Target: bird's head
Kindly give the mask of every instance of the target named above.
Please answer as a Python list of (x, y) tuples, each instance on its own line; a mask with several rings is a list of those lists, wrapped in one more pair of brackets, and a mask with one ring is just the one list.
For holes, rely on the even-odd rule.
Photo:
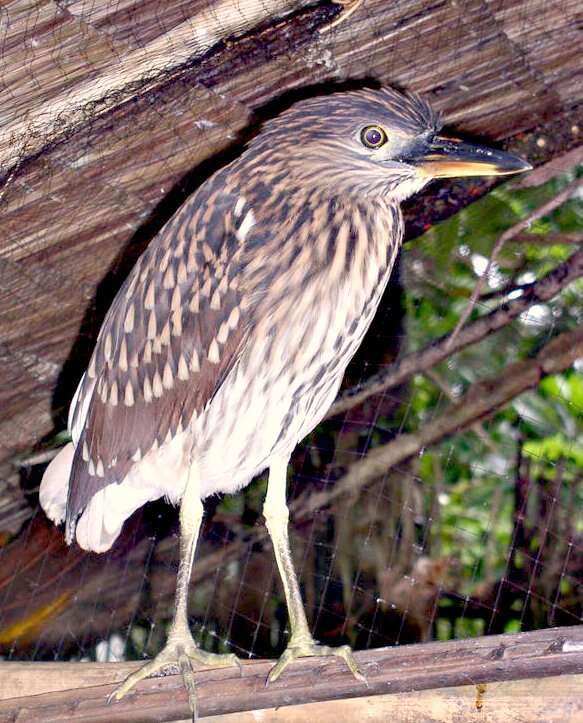
[(440, 135), (440, 117), (423, 99), (413, 95), (404, 95), (391, 89), (346, 92), (308, 99), (297, 103), (268, 124), (252, 143), (248, 153), (256, 164), (265, 165), (267, 180), (284, 181), (289, 189), (299, 188), (338, 195), (376, 196), (399, 202), (417, 192), (433, 178), (511, 174), (531, 169), (530, 165), (516, 156), (481, 145), (471, 144)]

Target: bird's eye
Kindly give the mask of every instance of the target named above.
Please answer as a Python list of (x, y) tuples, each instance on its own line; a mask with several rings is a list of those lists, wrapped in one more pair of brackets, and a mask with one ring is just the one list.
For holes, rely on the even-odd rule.
[(388, 139), (386, 133), (382, 127), (376, 125), (372, 125), (364, 128), (361, 133), (361, 142), (367, 147), (373, 149), (378, 149), (386, 143)]

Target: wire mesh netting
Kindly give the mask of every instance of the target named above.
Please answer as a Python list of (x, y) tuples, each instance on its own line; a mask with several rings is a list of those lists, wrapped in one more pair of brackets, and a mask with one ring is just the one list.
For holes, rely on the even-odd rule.
[[(173, 614), (178, 552), (178, 511), (160, 499), (134, 514), (111, 551), (100, 556), (67, 546), (36, 506), (40, 476), (54, 448), (65, 442), (66, 410), (92, 350), (104, 314), (137, 255), (190, 192), (221, 163), (240, 146), (237, 135), (258, 108), (294, 87), (364, 77), (421, 91), (463, 129), (504, 139), (537, 127), (532, 115), (560, 103), (563, 122), (575, 143), (580, 130), (567, 96), (579, 99), (570, 22), (575, 3), (510, 2), (437, 4), (365, 2), (348, 19), (320, 35), (317, 28), (335, 18), (333, 3), (258, 3), (258, 12), (228, 26), (220, 3), (38, 3), (34, 10), (16, 1), (0, 9), (6, 123), (13, 142), (0, 144), (5, 182), (2, 198), (5, 238), (0, 244), (3, 424), (5, 470), (0, 505), (0, 653), (8, 660), (141, 659), (162, 649)], [(328, 416), (294, 452), (288, 472), (292, 549), (313, 637), (329, 645), (348, 643), (357, 649), (576, 624), (583, 615), (583, 361), (573, 350), (583, 317), (581, 227), (583, 217), (582, 168), (573, 164), (538, 186), (505, 185), (405, 245), (371, 329), (347, 371), (342, 396)], [(264, 474), (237, 495), (207, 498), (189, 599), (192, 631), (204, 649), (247, 657), (276, 657), (290, 637), (285, 602), (261, 512), (268, 478)], [(487, 262), (499, 237), (572, 184), (574, 192), (548, 214), (512, 235), (491, 265)], [(213, 43), (190, 48), (176, 29), (195, 30), (202, 18), (214, 28)], [(435, 185), (427, 191), (425, 204), (446, 207), (458, 187)], [(468, 321), (454, 332), (481, 275), (486, 280)], [(116, 103), (112, 95), (151, 75), (158, 78)], [(411, 204), (407, 215), (419, 228), (422, 209)], [(537, 134), (539, 152), (559, 140)], [(538, 49), (545, 43), (556, 51), (554, 64)], [(119, 58), (123, 84), (111, 69), (113, 55)], [(91, 95), (104, 77), (110, 94)], [(48, 144), (37, 141), (45, 119)], [(160, 47), (173, 64), (158, 64)], [(485, 315), (496, 320), (488, 328), (478, 326)], [(67, 89), (77, 100), (67, 107)], [(208, 52), (219, 42), (221, 56)], [(76, 52), (65, 52), (68, 37)]]

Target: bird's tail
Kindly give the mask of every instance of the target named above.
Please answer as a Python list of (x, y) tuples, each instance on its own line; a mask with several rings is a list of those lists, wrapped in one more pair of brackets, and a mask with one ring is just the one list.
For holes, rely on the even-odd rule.
[(60, 524), (65, 519), (68, 488), (75, 448), (72, 442), (64, 447), (51, 462), (44, 473), (39, 490), (39, 499), (41, 506), (49, 518), (56, 524)]

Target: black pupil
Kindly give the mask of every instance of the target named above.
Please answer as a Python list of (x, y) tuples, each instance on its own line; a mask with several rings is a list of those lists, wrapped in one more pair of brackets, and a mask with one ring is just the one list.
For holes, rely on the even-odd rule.
[(375, 146), (379, 144), (382, 140), (382, 136), (381, 132), (377, 129), (369, 129), (366, 133), (366, 140), (371, 146)]

